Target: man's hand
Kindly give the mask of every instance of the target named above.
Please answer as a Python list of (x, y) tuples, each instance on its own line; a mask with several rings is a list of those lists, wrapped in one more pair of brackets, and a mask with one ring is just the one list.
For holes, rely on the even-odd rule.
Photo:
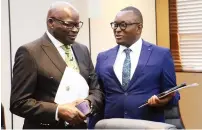
[(148, 105), (153, 106), (163, 106), (169, 102), (174, 95), (176, 93), (172, 93), (170, 94), (165, 97), (161, 99), (160, 99), (155, 95), (152, 96), (148, 101)]
[(86, 118), (86, 116), (76, 108), (74, 103), (67, 103), (69, 104), (58, 105), (58, 117), (66, 121), (70, 124), (78, 124), (82, 122), (84, 122), (84, 121)]

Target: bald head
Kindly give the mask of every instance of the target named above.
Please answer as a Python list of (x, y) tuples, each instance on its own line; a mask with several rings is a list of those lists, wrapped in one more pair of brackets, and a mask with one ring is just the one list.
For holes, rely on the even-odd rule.
[(60, 19), (65, 19), (63, 18), (70, 17), (79, 16), (78, 10), (70, 4), (68, 2), (60, 1), (61, 2), (56, 2), (52, 3), (52, 5), (50, 7), (49, 12), (48, 10), (47, 20), (52, 17)]
[(47, 26), (49, 33), (62, 43), (65, 44), (72, 44), (74, 41), (79, 31), (79, 30), (83, 23), (80, 21), (79, 16), (77, 9), (70, 4), (66, 2), (54, 2), (50, 7), (50, 8), (47, 15)]
[(135, 17), (136, 21), (136, 22), (143, 23), (143, 18), (141, 13), (140, 10), (135, 7), (131, 6), (129, 6), (124, 8), (120, 11), (131, 11), (135, 14), (133, 16)]

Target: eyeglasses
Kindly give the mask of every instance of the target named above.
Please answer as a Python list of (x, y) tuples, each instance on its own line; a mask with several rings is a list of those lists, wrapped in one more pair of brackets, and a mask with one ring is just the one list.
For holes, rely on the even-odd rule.
[(52, 17), (50, 18), (58, 22), (64, 26), (66, 28), (70, 30), (74, 28), (75, 26), (78, 30), (79, 29), (83, 26), (83, 22), (79, 21), (81, 22), (74, 23), (76, 22), (65, 21)]
[(115, 30), (116, 30), (119, 26), (121, 30), (125, 30), (127, 27), (127, 26), (135, 24), (141, 24), (139, 23), (132, 23), (120, 22), (122, 23), (111, 22), (110, 25), (111, 23), (111, 28)]

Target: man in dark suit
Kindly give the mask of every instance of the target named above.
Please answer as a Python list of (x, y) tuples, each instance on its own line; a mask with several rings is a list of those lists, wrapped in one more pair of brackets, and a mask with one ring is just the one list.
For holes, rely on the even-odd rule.
[[(97, 79), (91, 59), (87, 47), (74, 41), (83, 23), (79, 19), (78, 11), (71, 5), (65, 2), (57, 2), (52, 4), (47, 16), (47, 25), (48, 31), (40, 38), (30, 43), (24, 45), (19, 48), (16, 53), (13, 71), (13, 79), (11, 91), (10, 110), (12, 113), (25, 118), (23, 129), (41, 129), (48, 128), (52, 129), (67, 128), (87, 128), (86, 123), (84, 123), (86, 116), (74, 106), (83, 101), (87, 102), (92, 109), (92, 114), (97, 112), (103, 103), (103, 94), (98, 84)], [(89, 96), (85, 99), (79, 99), (71, 103), (60, 105), (53, 102), (66, 66), (73, 68), (82, 75), (89, 85)]]
[[(177, 105), (178, 101), (180, 97), (178, 92), (169, 95), (162, 99), (159, 99), (156, 95), (175, 86), (176, 86), (176, 79), (174, 66), (172, 58), (169, 49), (160, 47), (157, 46), (141, 39), (141, 34), (143, 26), (143, 20), (141, 12), (136, 8), (130, 6), (123, 9), (116, 15), (115, 20), (111, 24), (112, 30), (113, 28), (115, 38), (118, 45), (113, 48), (99, 54), (97, 58), (96, 71), (101, 85), (103, 86), (105, 95), (105, 106), (104, 113), (103, 117), (99, 116), (95, 117), (90, 120), (89, 128), (92, 128), (96, 121), (102, 118), (124, 118), (141, 119), (154, 121), (161, 122), (165, 122), (164, 115), (164, 107), (169, 106)], [(141, 108), (137, 108), (146, 102), (148, 102), (147, 106)]]

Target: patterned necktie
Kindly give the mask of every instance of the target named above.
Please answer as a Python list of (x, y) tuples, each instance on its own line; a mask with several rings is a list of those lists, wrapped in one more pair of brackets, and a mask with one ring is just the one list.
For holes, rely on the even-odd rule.
[(79, 68), (76, 61), (73, 56), (72, 49), (71, 51), (71, 46), (69, 45), (63, 45), (62, 48), (65, 52), (66, 56), (65, 57), (65, 61), (67, 65), (67, 66), (72, 68), (78, 72), (79, 72)]
[(130, 54), (131, 50), (132, 49), (126, 48), (128, 49), (124, 49), (125, 54), (126, 52), (126, 57), (124, 61), (122, 72), (122, 86), (124, 89), (125, 90), (126, 90), (130, 81), (131, 66)]

